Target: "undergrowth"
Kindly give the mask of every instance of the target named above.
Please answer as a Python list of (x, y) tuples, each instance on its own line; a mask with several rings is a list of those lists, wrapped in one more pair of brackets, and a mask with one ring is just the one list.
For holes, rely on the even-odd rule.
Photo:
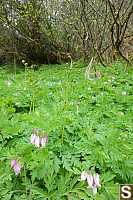
[[(1, 93), (0, 98), (1, 116), (0, 125), (1, 129), (0, 140), (0, 150), (1, 154), (0, 159), (0, 196), (1, 200), (17, 200), (21, 199), (36, 200), (63, 200), (67, 199), (76, 200), (80, 199), (111, 200), (118, 199), (119, 193), (119, 184), (128, 184), (133, 182), (133, 166), (132, 162), (133, 146), (133, 134), (132, 125), (133, 121), (132, 114), (133, 109), (132, 86), (132, 68), (127, 68), (121, 63), (116, 63), (107, 68), (103, 68), (100, 64), (97, 67), (101, 74), (102, 78), (94, 78), (91, 72), (91, 80), (85, 79), (84, 74), (88, 64), (75, 63), (69, 77), (69, 83), (67, 87), (67, 76), (69, 72), (69, 66), (65, 64), (50, 67), (46, 66), (42, 66), (36, 71), (30, 69), (25, 72), (21, 70), (14, 74), (4, 69), (0, 69), (1, 78), (0, 76)], [(79, 181), (82, 171), (93, 170), (99, 174), (101, 187), (98, 188), (98, 193), (94, 195), (90, 189), (87, 189), (87, 181)], [(30, 143), (30, 138), (36, 127), (47, 135), (47, 142), (45, 148), (36, 147)], [(16, 176), (11, 166), (11, 160), (17, 158), (23, 159), (21, 173)], [(62, 134), (64, 119), (65, 117), (65, 123), (63, 139), (63, 146), (62, 143)], [(68, 86), (68, 108), (66, 109), (67, 88)], [(34, 101), (34, 110), (33, 107), (33, 99)]]

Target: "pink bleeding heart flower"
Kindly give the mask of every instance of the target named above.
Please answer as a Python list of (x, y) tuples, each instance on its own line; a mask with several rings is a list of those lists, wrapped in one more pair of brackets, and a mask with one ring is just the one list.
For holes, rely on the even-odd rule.
[(97, 193), (97, 188), (94, 184), (93, 189), (93, 195)]
[(45, 143), (47, 143), (47, 135), (44, 135)]
[(36, 134), (34, 133), (35, 134), (31, 134), (31, 136), (30, 143), (33, 144), (34, 144), (36, 138)]
[(112, 81), (116, 80), (115, 79), (115, 77), (112, 77)]
[(34, 132), (37, 132), (38, 130), (38, 128), (36, 128), (35, 127)]
[(88, 179), (87, 178), (87, 172), (85, 171), (83, 171), (81, 175), (81, 179), (78, 180), (80, 181)]
[(35, 147), (39, 147), (39, 141), (40, 143), (39, 139), (39, 136), (36, 136), (35, 141)]
[(14, 167), (16, 163), (16, 159), (12, 159), (11, 162), (11, 168), (13, 168)]
[(12, 83), (9, 81), (8, 84), (9, 88), (10, 87)]
[(21, 171), (22, 163), (18, 163), (14, 165), (14, 169), (15, 175), (17, 175), (22, 172), (19, 171)]
[(40, 137), (40, 144), (41, 148), (44, 148), (45, 146), (44, 138), (42, 137)]
[(99, 184), (99, 177), (98, 173), (94, 173), (93, 178), (94, 176), (94, 185), (97, 187), (101, 186), (100, 187), (102, 186)]
[(47, 143), (47, 135), (44, 135), (44, 139), (42, 136), (40, 139), (40, 144), (41, 148), (44, 148), (46, 143)]
[(93, 187), (93, 176), (91, 175), (87, 175), (87, 177), (88, 187), (86, 187), (92, 189)]
[(122, 92), (122, 96), (125, 96), (126, 94), (126, 92)]

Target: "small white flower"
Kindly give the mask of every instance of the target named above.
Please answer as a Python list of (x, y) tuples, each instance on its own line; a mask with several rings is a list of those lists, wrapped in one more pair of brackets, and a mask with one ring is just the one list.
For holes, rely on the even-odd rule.
[(8, 84), (9, 88), (10, 87), (12, 83), (9, 81)]
[(91, 175), (87, 175), (87, 177), (88, 187), (86, 187), (92, 189), (93, 187), (93, 176)]
[(15, 103), (15, 105), (20, 105), (20, 102), (16, 102), (18, 103)]
[(69, 105), (73, 105), (73, 102), (70, 102)]
[(93, 184), (97, 187), (101, 186), (100, 187), (102, 186), (99, 184), (99, 177), (98, 173), (94, 173), (94, 176), (93, 174), (95, 184)]
[(93, 189), (93, 195), (97, 193), (97, 188), (94, 184)]
[(41, 137), (40, 140), (40, 144), (41, 148), (44, 148), (47, 141), (47, 138), (43, 137), (45, 138)]
[(36, 138), (36, 134), (34, 133), (35, 134), (31, 134), (30, 144), (34, 144)]
[(36, 136), (35, 141), (35, 147), (39, 147), (39, 141), (40, 143), (39, 136)]
[(81, 175), (81, 179), (78, 180), (80, 181), (88, 179), (87, 178), (87, 172), (85, 171), (83, 171)]
[(126, 92), (122, 92), (122, 96), (125, 96), (126, 94)]

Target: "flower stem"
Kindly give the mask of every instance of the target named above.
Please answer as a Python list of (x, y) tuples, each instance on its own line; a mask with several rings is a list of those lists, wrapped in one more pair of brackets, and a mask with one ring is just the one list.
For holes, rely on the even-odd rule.
[(33, 88), (33, 113), (34, 111), (34, 91), (35, 93), (34, 88), (34, 82), (32, 82)]
[(30, 113), (32, 109), (32, 102), (31, 100), (30, 109)]
[[(66, 107), (65, 111), (67, 111), (68, 105), (69, 89), (69, 79), (70, 73), (69, 71), (67, 78), (67, 89), (66, 102)], [(62, 135), (62, 146), (63, 144), (64, 132), (66, 120), (66, 117), (64, 117), (64, 121)]]

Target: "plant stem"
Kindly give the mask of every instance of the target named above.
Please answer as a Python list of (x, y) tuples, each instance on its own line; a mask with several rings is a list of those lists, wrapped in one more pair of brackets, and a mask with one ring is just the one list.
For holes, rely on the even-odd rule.
[(34, 111), (34, 81), (32, 81), (33, 89), (33, 113)]
[[(67, 78), (67, 89), (66, 102), (66, 107), (65, 111), (67, 111), (68, 105), (68, 100), (69, 92), (68, 94), (69, 90), (69, 79), (70, 73), (69, 71)], [(62, 135), (62, 146), (63, 144), (64, 132), (66, 120), (66, 117), (64, 117), (64, 121)]]
[(25, 66), (25, 82), (26, 80), (26, 64)]
[(32, 102), (31, 100), (30, 108), (30, 112), (31, 112), (32, 106)]

